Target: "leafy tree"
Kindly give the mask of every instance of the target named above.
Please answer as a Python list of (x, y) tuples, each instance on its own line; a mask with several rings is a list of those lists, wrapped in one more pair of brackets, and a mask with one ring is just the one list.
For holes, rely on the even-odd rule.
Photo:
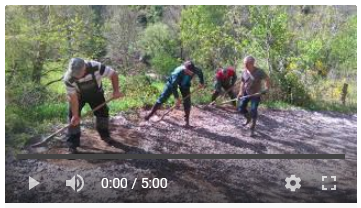
[(347, 20), (340, 28), (338, 33), (336, 34), (334, 39), (332, 39), (331, 48), (330, 61), (333, 60), (333, 64), (337, 64), (336, 61), (338, 62), (338, 65), (346, 70), (357, 70), (357, 16), (350, 16)]
[(104, 36), (106, 37), (107, 47), (107, 56), (119, 69), (124, 69), (124, 74), (129, 68), (133, 67), (133, 63), (135, 59), (135, 54), (138, 50), (138, 46), (137, 42), (139, 39), (139, 35), (142, 28), (138, 25), (137, 18), (137, 14), (131, 7), (121, 6), (113, 6), (111, 7), (107, 7), (107, 16), (105, 26)]
[(256, 56), (260, 60), (265, 59), (270, 76), (274, 70), (282, 71), (282, 65), (289, 57), (289, 47), (290, 39), (291, 35), (287, 24), (288, 20), (288, 16), (286, 12), (284, 7), (278, 6), (249, 6), (249, 16), (250, 23), (252, 27), (249, 34), (250, 45), (248, 48), (247, 52)]
[(146, 54), (150, 56), (152, 65), (158, 73), (166, 75), (175, 67), (176, 67), (179, 62), (177, 59), (177, 39), (173, 38), (177, 35), (176, 34), (172, 34), (168, 26), (162, 23), (158, 23), (147, 27), (142, 33), (140, 39), (139, 43), (142, 47), (143, 54)]
[(224, 57), (224, 52), (227, 47), (233, 48), (232, 41), (229, 41), (230, 38), (227, 29), (224, 24), (227, 8), (226, 6), (190, 6), (182, 11), (181, 21), (180, 25), (181, 29), (181, 40), (183, 45), (188, 53), (188, 57), (191, 58), (205, 66), (212, 69), (220, 65), (221, 62), (229, 57)]

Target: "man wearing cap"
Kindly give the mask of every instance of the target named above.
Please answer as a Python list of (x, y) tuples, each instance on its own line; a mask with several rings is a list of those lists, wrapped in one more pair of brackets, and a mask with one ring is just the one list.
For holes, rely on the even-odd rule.
[[(227, 92), (231, 99), (237, 98), (236, 97), (236, 96), (232, 89), (236, 83), (237, 77), (235, 70), (233, 67), (229, 66), (229, 67), (223, 69), (223, 68), (218, 69), (216, 73), (215, 78), (214, 91), (212, 95), (212, 102), (214, 102), (221, 92), (223, 87), (226, 93)], [(235, 101), (233, 102), (232, 102), (235, 107), (236, 105), (236, 101)]]
[[(76, 148), (80, 146), (80, 138), (81, 134), (80, 127), (80, 123), (81, 111), (85, 104), (88, 103), (92, 109), (93, 109), (105, 102), (104, 92), (102, 88), (102, 78), (107, 77), (111, 80), (113, 91), (113, 98), (117, 98), (121, 97), (121, 93), (119, 91), (119, 85), (118, 76), (115, 70), (96, 61), (87, 61), (80, 58), (74, 58), (70, 61), (68, 69), (64, 76), (64, 82), (66, 86), (66, 89), (69, 102), (69, 107), (68, 118), (71, 125), (68, 129), (67, 140), (69, 147), (70, 153), (76, 153)], [(96, 128), (102, 139), (107, 142), (110, 143), (109, 122), (109, 114), (107, 105), (104, 105), (103, 107), (94, 112), (96, 119)]]
[[(269, 90), (270, 86), (270, 80), (268, 75), (262, 70), (256, 67), (255, 66), (255, 58), (251, 56), (247, 56), (244, 60), (244, 69), (242, 73), (240, 89), (238, 96), (238, 98), (243, 96), (250, 95), (257, 93), (265, 93)], [(258, 106), (260, 102), (260, 95), (242, 99), (241, 99), (238, 107), (238, 111), (246, 117), (246, 122), (242, 125), (246, 126), (251, 122), (250, 130), (251, 130), (250, 136), (255, 136), (255, 131), (256, 123), (258, 115)], [(261, 91), (263, 79), (266, 83), (266, 88)], [(249, 102), (251, 103), (250, 112), (246, 109)]]
[(167, 82), (164, 90), (153, 107), (152, 108), (150, 113), (146, 117), (145, 115), (145, 120), (149, 120), (152, 115), (157, 111), (164, 102), (166, 102), (169, 97), (173, 94), (177, 101), (176, 105), (179, 106), (182, 101), (178, 94), (178, 86), (183, 98), (183, 103), (185, 115), (185, 126), (190, 127), (189, 123), (189, 119), (191, 108), (191, 99), (189, 95), (190, 93), (191, 81), (194, 75), (198, 76), (200, 83), (200, 87), (203, 88), (204, 86), (204, 81), (203, 74), (202, 70), (194, 66), (194, 64), (190, 61), (186, 61), (184, 64), (176, 68), (172, 73)]

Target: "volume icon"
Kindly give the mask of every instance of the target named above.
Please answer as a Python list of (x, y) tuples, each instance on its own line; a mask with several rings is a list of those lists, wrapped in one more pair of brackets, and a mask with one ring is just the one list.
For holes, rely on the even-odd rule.
[(72, 177), (70, 180), (66, 180), (66, 186), (70, 186), (73, 190), (77, 192), (81, 191), (84, 185), (84, 181), (82, 177), (81, 176), (77, 174), (77, 175)]

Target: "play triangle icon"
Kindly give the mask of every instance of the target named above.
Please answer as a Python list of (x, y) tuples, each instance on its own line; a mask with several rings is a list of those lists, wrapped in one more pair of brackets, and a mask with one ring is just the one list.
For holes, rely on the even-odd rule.
[(29, 175), (29, 190), (33, 188), (39, 184), (40, 184), (40, 183), (31, 177)]

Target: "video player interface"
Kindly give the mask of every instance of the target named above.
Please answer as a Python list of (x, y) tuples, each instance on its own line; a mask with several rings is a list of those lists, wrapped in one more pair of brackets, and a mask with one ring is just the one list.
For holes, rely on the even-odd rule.
[(10, 203), (120, 203), (128, 202), (147, 203), (194, 203), (200, 202), (221, 203), (357, 203), (357, 57), (357, 21), (356, 6), (245, 6), (241, 5), (215, 6), (138, 5), (131, 6), (71, 5), (41, 6), (5, 6), (5, 76), (6, 80), (5, 143), (5, 202)]

